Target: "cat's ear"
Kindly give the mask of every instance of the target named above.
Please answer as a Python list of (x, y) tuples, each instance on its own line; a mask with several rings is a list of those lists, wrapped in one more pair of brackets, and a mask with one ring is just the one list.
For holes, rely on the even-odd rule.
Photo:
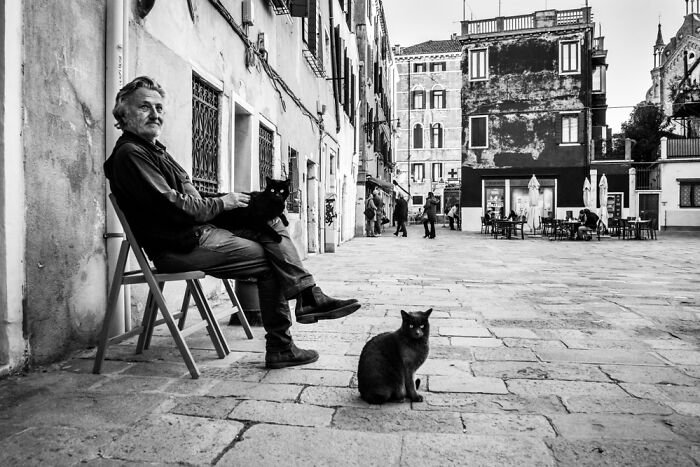
[(428, 318), (432, 312), (434, 310), (431, 308), (429, 309), (424, 312), (425, 318)]
[(401, 315), (403, 319), (407, 319), (409, 316), (407, 312), (403, 310), (399, 310), (401, 311)]
[(268, 176), (266, 176), (266, 184), (270, 185), (269, 184), (271, 183), (272, 179)]

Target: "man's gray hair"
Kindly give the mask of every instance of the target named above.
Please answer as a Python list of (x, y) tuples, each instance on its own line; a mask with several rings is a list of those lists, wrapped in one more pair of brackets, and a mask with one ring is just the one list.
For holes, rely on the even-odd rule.
[(137, 90), (142, 88), (155, 91), (159, 93), (161, 97), (165, 98), (165, 92), (158, 82), (153, 78), (146, 76), (141, 76), (134, 79), (118, 91), (115, 101), (115, 105), (112, 111), (112, 113), (116, 120), (115, 126), (120, 129), (122, 129), (124, 122), (125, 102), (126, 98)]

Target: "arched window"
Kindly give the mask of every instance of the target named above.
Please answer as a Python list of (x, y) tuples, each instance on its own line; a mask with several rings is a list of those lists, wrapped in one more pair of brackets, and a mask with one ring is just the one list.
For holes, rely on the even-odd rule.
[(417, 124), (414, 126), (413, 135), (413, 147), (416, 148), (423, 148), (423, 128), (421, 124)]
[(436, 123), (431, 126), (431, 148), (443, 148), (443, 128), (440, 123)]

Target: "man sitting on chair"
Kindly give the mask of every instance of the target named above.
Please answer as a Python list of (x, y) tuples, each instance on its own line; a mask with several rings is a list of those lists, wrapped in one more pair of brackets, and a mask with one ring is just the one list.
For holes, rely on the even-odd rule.
[(223, 230), (212, 225), (212, 220), (224, 211), (247, 206), (250, 196), (242, 193), (229, 193), (219, 197), (203, 198), (194, 187), (187, 173), (169, 154), (158, 139), (162, 130), (165, 92), (156, 81), (148, 77), (137, 77), (118, 92), (113, 112), (117, 127), (123, 131), (104, 167), (111, 189), (141, 245), (160, 272), (203, 271), (216, 277), (238, 279), (256, 277), (263, 325), (266, 331), (266, 366), (271, 369), (311, 363), (318, 359), (317, 351), (300, 349), (294, 343), (289, 330), (292, 322), (288, 299), (296, 299), (295, 319), (301, 323), (313, 323), (320, 319), (333, 319), (349, 315), (361, 307), (357, 300), (339, 300), (326, 296), (316, 284), (313, 277), (303, 266), (288, 233), (278, 218), (270, 223), (283, 238), (280, 243), (253, 233), (242, 226), (240, 230)]
[(578, 227), (577, 238), (580, 239), (591, 240), (592, 236), (590, 232), (596, 232), (599, 219), (597, 215), (587, 208), (580, 211), (579, 218), (581, 222), (581, 226)]

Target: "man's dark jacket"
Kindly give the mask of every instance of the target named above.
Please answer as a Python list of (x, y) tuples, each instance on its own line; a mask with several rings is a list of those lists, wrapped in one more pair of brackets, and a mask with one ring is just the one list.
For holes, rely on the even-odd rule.
[(400, 222), (406, 222), (408, 219), (408, 205), (406, 200), (400, 198), (396, 200), (394, 212), (394, 217), (395, 221)]
[(223, 211), (223, 201), (219, 198), (202, 198), (192, 184), (188, 174), (167, 152), (165, 147), (159, 142), (153, 144), (130, 132), (124, 132), (117, 142), (111, 155), (104, 164), (104, 171), (110, 182), (110, 188), (140, 244), (151, 258), (166, 250), (185, 252), (191, 250), (196, 245), (199, 228)]

